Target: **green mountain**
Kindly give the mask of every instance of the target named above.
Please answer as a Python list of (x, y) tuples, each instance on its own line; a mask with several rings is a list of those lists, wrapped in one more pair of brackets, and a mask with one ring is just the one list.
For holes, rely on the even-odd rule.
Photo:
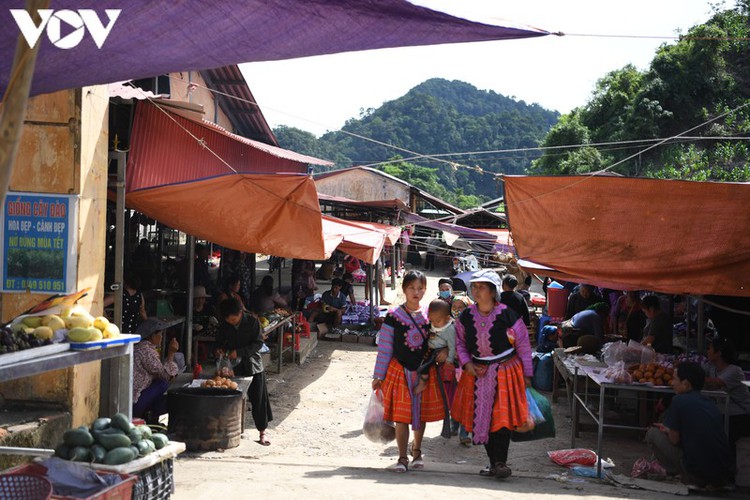
[[(327, 133), (319, 138), (298, 129), (283, 126), (274, 130), (281, 146), (289, 149), (334, 161), (337, 168), (359, 165), (371, 165), (410, 182), (447, 201), (468, 207), (500, 195), (500, 185), (493, 173), (523, 174), (538, 155), (532, 152), (510, 153), (490, 153), (499, 150), (537, 147), (559, 117), (558, 113), (489, 91), (481, 90), (465, 82), (431, 79), (415, 87), (402, 97), (385, 103), (380, 108), (365, 110), (360, 117), (348, 120), (341, 130)], [(438, 158), (428, 158), (422, 155), (434, 155)], [(449, 155), (468, 152), (476, 154)]]
[[(589, 102), (562, 117), (545, 138), (543, 145), (556, 147), (534, 162), (532, 172), (543, 174), (579, 174), (607, 169), (623, 175), (693, 180), (750, 181), (750, 45), (750, 0), (738, 0), (734, 8), (716, 11), (708, 22), (691, 28), (677, 43), (661, 45), (647, 70), (643, 71), (629, 65), (609, 73), (599, 80)], [(558, 149), (566, 145), (584, 145), (568, 149)]]

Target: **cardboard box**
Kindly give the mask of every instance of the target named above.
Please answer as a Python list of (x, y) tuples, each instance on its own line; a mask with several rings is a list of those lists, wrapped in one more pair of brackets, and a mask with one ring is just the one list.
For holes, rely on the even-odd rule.
[(355, 334), (345, 334), (343, 335), (342, 336), (342, 340), (343, 342), (352, 343), (357, 343), (359, 339), (360, 336)]

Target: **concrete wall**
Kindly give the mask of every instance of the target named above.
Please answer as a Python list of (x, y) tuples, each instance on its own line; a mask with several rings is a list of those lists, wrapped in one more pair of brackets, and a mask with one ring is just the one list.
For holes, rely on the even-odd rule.
[[(78, 302), (96, 316), (102, 314), (105, 258), (108, 114), (109, 99), (106, 86), (96, 86), (39, 96), (30, 100), (21, 143), (10, 186), (10, 190), (80, 195), (78, 229), (77, 290), (90, 287), (89, 294)], [(73, 426), (88, 423), (98, 416), (100, 363), (94, 362), (83, 365), (0, 384), (0, 394), (4, 399), (48, 402), (57, 403), (72, 413)], [(46, 297), (41, 294), (19, 293), (4, 293), (2, 297), (2, 321), (6, 322)]]
[(318, 192), (328, 195), (348, 198), (354, 200), (362, 201), (392, 199), (399, 199), (408, 205), (410, 204), (410, 194), (409, 187), (386, 177), (364, 170), (351, 170), (340, 174), (322, 178), (316, 178), (315, 182)]
[[(208, 121), (216, 123), (231, 132), (237, 132), (228, 117), (219, 107), (217, 116), (216, 94), (205, 88), (207, 84), (198, 71), (190, 72), (170, 73), (171, 99), (181, 101), (185, 101), (202, 105), (204, 109), (205, 113), (203, 117)], [(196, 89), (188, 93), (188, 85), (193, 82), (199, 86)]]

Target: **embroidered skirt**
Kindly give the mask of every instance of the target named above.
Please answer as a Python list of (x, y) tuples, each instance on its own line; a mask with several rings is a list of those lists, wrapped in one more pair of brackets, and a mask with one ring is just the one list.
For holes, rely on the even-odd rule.
[[(526, 423), (528, 412), (525, 390), (525, 383), (522, 363), (519, 357), (515, 356), (507, 361), (488, 366), (488, 371), (485, 377), (490, 377), (496, 369), (496, 388), (488, 397), (494, 396), (492, 401), (483, 401), (477, 378), (464, 371), (461, 375), (453, 402), (452, 413), (453, 418), (463, 424), (468, 432), (474, 432), (475, 418), (489, 424), (488, 432), (496, 432), (503, 428), (514, 430)], [(486, 442), (483, 436), (475, 436), (475, 442)]]
[(443, 420), (445, 416), (442, 398), (437, 384), (442, 383), (435, 367), (429, 370), (429, 383), (415, 402), (412, 397), (413, 391), (419, 381), (419, 377), (417, 373), (405, 369), (396, 359), (392, 358), (389, 364), (385, 379), (382, 384), (382, 389), (384, 397), (384, 420), (415, 425), (415, 429), (420, 429), (419, 423)]

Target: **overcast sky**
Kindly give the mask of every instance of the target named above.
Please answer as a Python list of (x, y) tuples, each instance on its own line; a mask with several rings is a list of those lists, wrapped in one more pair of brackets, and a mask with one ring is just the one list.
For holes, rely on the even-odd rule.
[(529, 25), (549, 31), (570, 34), (564, 37), (551, 36), (529, 39), (390, 49), (313, 57), (284, 61), (239, 65), (270, 126), (289, 125), (320, 135), (326, 131), (339, 129), (347, 119), (359, 116), (361, 109), (377, 108), (384, 102), (398, 98), (423, 81), (435, 77), (465, 81), (475, 86), (564, 113), (587, 102), (597, 80), (610, 71), (631, 63), (642, 69), (647, 67), (657, 48), (668, 40), (579, 36), (572, 35), (600, 35), (673, 36), (709, 19), (713, 2), (705, 0), (632, 0), (626, 1), (592, 0), (413, 0), (413, 2), (476, 20), (508, 19), (515, 25)]

